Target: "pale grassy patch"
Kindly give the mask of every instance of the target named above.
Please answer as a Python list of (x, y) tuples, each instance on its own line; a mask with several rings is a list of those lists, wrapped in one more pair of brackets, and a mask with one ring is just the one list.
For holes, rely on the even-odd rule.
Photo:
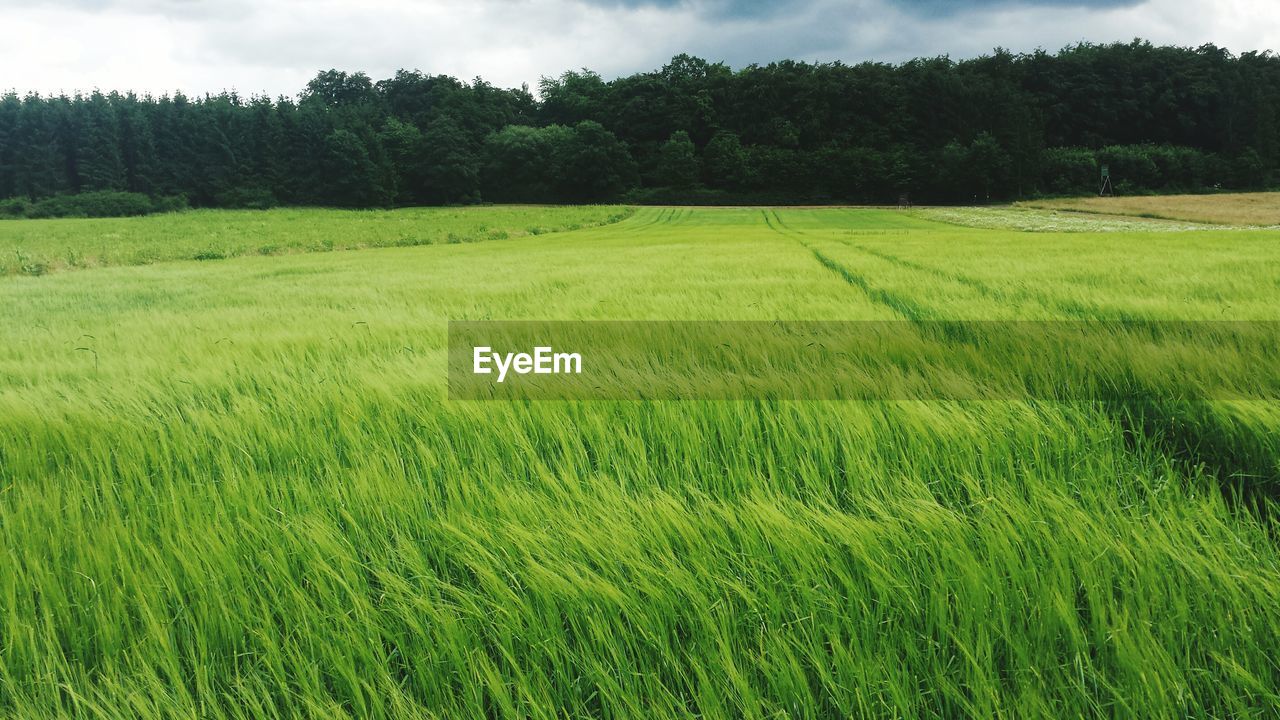
[(1143, 217), (1213, 224), (1251, 226), (1280, 226), (1280, 192), (1260, 192), (1199, 195), (1096, 197), (1030, 201), (1018, 204), (1027, 207), (1078, 211), (1101, 214)]
[(1095, 233), (1100, 232), (1180, 232), (1233, 229), (1233, 226), (1097, 215), (1085, 213), (1016, 206), (993, 207), (924, 207), (911, 210), (918, 216), (940, 222), (976, 228), (1033, 232)]

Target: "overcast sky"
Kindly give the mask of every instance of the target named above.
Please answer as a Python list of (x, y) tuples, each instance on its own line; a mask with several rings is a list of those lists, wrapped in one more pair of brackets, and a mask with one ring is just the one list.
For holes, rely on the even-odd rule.
[(1199, 45), (1210, 41), (1237, 52), (1280, 48), (1280, 2), (1273, 0), (753, 0), (58, 0), (31, 5), (31, 0), (0, 0), (0, 90), (55, 92), (100, 89), (161, 93), (179, 90), (192, 94), (233, 89), (243, 94), (294, 95), (320, 69), (362, 70), (379, 80), (401, 67), (469, 79), (478, 76), (504, 88), (536, 83), (540, 77), (586, 66), (608, 77), (658, 68), (675, 53), (688, 52), (737, 67), (785, 58), (821, 61), (902, 60), (917, 56), (973, 57), (1000, 46), (1016, 51), (1057, 48), (1082, 40), (1105, 42), (1142, 37), (1161, 44)]

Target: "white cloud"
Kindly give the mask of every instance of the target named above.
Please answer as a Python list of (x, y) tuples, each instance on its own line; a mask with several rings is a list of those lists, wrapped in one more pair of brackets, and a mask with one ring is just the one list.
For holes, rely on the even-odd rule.
[(93, 0), (47, 4), (35, 9), (0, 0), (0, 88), (48, 92), (107, 89), (160, 93), (180, 89), (191, 94), (233, 89), (245, 94), (294, 95), (318, 69), (364, 70), (377, 80), (402, 67), (470, 79), (478, 75), (500, 86), (535, 85), (539, 77), (586, 66), (609, 76), (658, 68), (673, 54), (685, 51), (738, 66), (790, 57), (811, 60), (900, 60), (923, 55), (974, 56), (999, 45), (1013, 50), (1050, 49), (1083, 40), (1103, 42), (1143, 37), (1155, 42), (1196, 45), (1212, 41), (1238, 52), (1280, 47), (1280, 11), (1271, 0), (1153, 0), (1126, 7), (1091, 8), (1054, 6), (1015, 0), (940, 15), (900, 9), (889, 0), (795, 0), (771, 10), (756, 9), (737, 13), (723, 2), (618, 3), (577, 0), (374, 0), (367, 2), (284, 0), (209, 2), (201, 0)]

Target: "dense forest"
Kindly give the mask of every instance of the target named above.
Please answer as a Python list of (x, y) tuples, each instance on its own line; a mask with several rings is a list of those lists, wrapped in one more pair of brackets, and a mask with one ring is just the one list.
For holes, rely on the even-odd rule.
[(615, 200), (673, 202), (894, 202), (905, 193), (915, 202), (971, 202), (1041, 195), (1097, 192), (1101, 164), (1109, 165), (1117, 193), (1260, 188), (1280, 179), (1280, 57), (1268, 52), (1235, 55), (1219, 47), (1160, 47), (1136, 40), (1127, 44), (1079, 44), (1054, 53), (1013, 54), (1002, 50), (972, 60), (918, 59), (903, 63), (821, 64), (787, 61), (738, 69), (680, 54), (660, 70), (610, 80), (586, 70), (541, 80), (537, 93), (406, 71), (376, 83), (363, 73), (320, 72), (295, 99), (235, 95), (146, 97), (116, 93), (50, 97), (0, 96), (0, 199), (0, 215), (136, 212), (180, 206), (263, 207), (277, 204), (361, 207), (484, 202), (581, 202)]

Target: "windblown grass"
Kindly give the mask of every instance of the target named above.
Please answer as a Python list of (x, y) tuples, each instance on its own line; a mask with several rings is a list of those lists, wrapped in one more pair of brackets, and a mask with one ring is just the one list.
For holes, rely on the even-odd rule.
[[(1280, 560), (1269, 499), (1256, 512), (1225, 494), (1212, 443), (1193, 456), (1104, 404), (1033, 402), (601, 402), (457, 403), (444, 400), (446, 319), (808, 319), (1047, 318), (1277, 319), (1276, 232), (1031, 233), (955, 227), (897, 211), (644, 209), (608, 227), (472, 244), (172, 263), (0, 280), (0, 696), (0, 716), (63, 717), (1271, 717), (1280, 705)], [(1184, 432), (1262, 439), (1260, 458), (1274, 461), (1275, 407), (1245, 402)]]
[(244, 255), (270, 255), (373, 247), (410, 246), (502, 239), (597, 226), (621, 220), (633, 211), (619, 206), (505, 206), (499, 207), (419, 208), (379, 211), (280, 209), (261, 211), (222, 211), (200, 210), (138, 218), (19, 220), (0, 222), (0, 274), (41, 275), (52, 271), (112, 265), (139, 265), (172, 260), (215, 260)]

